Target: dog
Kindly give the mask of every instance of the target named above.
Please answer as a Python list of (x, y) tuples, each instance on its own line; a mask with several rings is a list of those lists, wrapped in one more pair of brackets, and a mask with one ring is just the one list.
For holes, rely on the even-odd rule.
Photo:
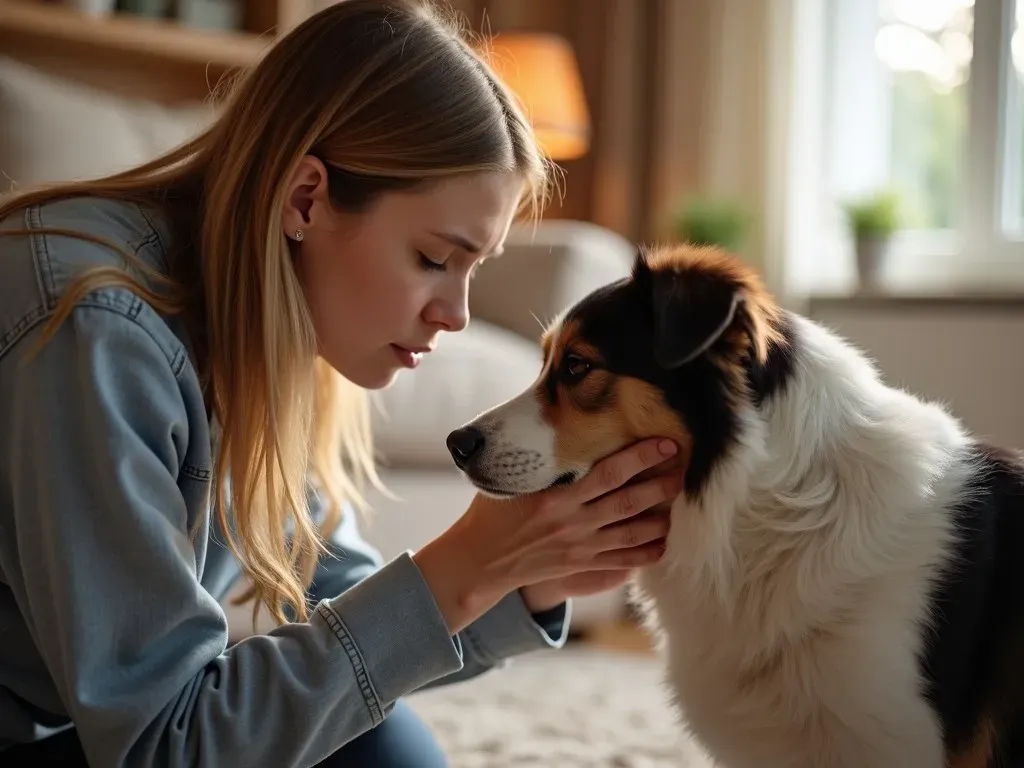
[(645, 437), (666, 436), (676, 440), (683, 490), (671, 504), (671, 527), (661, 561), (638, 572), (630, 592), (666, 663), (666, 684), (683, 726), (713, 764), (725, 768), (1000, 768), (1024, 765), (1024, 465), (1020, 457), (977, 440), (946, 408), (884, 383), (873, 361), (829, 328), (781, 307), (742, 260), (713, 247), (666, 245), (639, 249), (629, 276), (592, 292), (553, 321), (543, 334), (544, 366), (531, 388), (483, 413), (448, 436), (454, 462), (483, 493), (508, 497), (583, 478), (600, 459)]

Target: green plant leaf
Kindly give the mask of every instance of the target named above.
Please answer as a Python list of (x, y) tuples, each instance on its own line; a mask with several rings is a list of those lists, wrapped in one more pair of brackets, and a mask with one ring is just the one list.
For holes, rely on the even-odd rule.
[(901, 197), (894, 189), (884, 189), (860, 198), (843, 201), (842, 206), (849, 227), (855, 238), (876, 237), (888, 237), (900, 228), (902, 219)]
[(674, 235), (680, 240), (694, 244), (715, 246), (731, 251), (737, 251), (746, 240), (750, 224), (750, 217), (742, 206), (732, 201), (694, 196), (682, 201), (674, 217)]

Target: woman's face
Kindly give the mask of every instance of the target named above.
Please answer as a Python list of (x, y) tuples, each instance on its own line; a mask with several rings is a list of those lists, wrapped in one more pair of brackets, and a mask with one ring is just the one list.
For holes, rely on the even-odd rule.
[(461, 331), (468, 323), (468, 285), (475, 268), (486, 258), (500, 254), (522, 191), (522, 178), (513, 174), (483, 173), (442, 180), (413, 192), (386, 192), (364, 211), (355, 214), (338, 211), (328, 203), (326, 170), (316, 158), (307, 157), (297, 172), (283, 218), (286, 236), (296, 242), (295, 232), (301, 228), (303, 237), (296, 243), (296, 266), (312, 316), (321, 356), (343, 376), (366, 389), (386, 388), (402, 368), (412, 368), (434, 347), (439, 333)]

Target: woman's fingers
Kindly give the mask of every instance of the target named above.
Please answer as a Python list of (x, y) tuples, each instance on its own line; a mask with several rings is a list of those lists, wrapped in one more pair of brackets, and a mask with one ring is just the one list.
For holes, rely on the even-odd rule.
[(574, 496), (584, 503), (613, 492), (641, 472), (663, 462), (677, 451), (677, 445), (668, 438), (646, 440), (610, 456), (597, 463), (594, 467), (574, 488)]
[(591, 567), (595, 569), (607, 570), (616, 569), (629, 569), (651, 565), (658, 561), (665, 552), (664, 540), (658, 540), (632, 548), (611, 550), (598, 554), (594, 559)]
[(563, 583), (566, 596), (571, 597), (580, 597), (606, 591), (622, 585), (631, 577), (630, 569), (615, 569), (599, 570), (578, 572), (566, 578)]
[(682, 477), (676, 474), (654, 478), (622, 488), (592, 503), (587, 521), (595, 527), (601, 527), (626, 520), (658, 504), (675, 498), (682, 489)]
[(618, 549), (628, 549), (665, 538), (669, 531), (670, 523), (668, 514), (664, 513), (639, 515), (629, 521), (610, 525), (598, 530), (590, 539), (594, 552), (602, 552)]

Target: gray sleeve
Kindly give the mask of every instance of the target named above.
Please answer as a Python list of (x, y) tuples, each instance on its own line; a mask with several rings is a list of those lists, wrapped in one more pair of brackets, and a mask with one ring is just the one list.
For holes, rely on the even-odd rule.
[(399, 696), (463, 668), (459, 638), (453, 640), (416, 566), (406, 554), (375, 570), (339, 596), (319, 603), (309, 622), (289, 625), (228, 647), (227, 621), (219, 605), (197, 580), (197, 560), (186, 526), (186, 509), (176, 479), (189, 432), (177, 376), (161, 348), (138, 321), (110, 309), (78, 307), (36, 359), (25, 364), (19, 350), (0, 360), (0, 381), (6, 380), (0, 423), (9, 426), (0, 443), (0, 465), (8, 467), (11, 505), (6, 520), (19, 557), (5, 575), (92, 764), (120, 768), (245, 765), (310, 766), (381, 721)]
[[(572, 606), (568, 602), (540, 614), (531, 614), (518, 591), (513, 591), (457, 635), (457, 639), (463, 650), (463, 667), (428, 683), (423, 687), (430, 687), (466, 680), (494, 668), (503, 666), (513, 657), (538, 650), (562, 647), (567, 640)], [(360, 533), (356, 509), (346, 507), (340, 524), (328, 540), (328, 554), (321, 558), (310, 595), (312, 601), (330, 600), (334, 596), (344, 593), (383, 565), (380, 553)], [(386, 667), (389, 662), (385, 657), (375, 660), (374, 666)], [(314, 505), (319, 504), (319, 498), (313, 495)]]

